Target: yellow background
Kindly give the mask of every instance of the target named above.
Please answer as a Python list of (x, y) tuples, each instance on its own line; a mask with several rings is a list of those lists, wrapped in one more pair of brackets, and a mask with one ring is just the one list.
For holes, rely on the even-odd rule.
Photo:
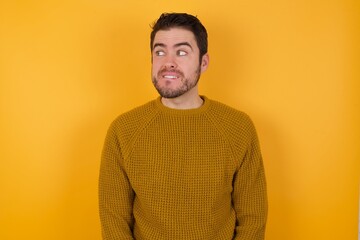
[(201, 79), (201, 93), (247, 112), (256, 124), (261, 143), (266, 168), (270, 206), (266, 240), (282, 240), (357, 239), (360, 154), (359, 150), (360, 136), (360, 82), (360, 2), (356, 0), (274, 0), (270, 1), (250, 0), (213, 1), (207, 0), (178, 1), (112, 0), (94, 1), (2, 0), (0, 4), (0, 105), (0, 239), (60, 239), (100, 239), (97, 199), (97, 183), (100, 155), (106, 131), (111, 121), (119, 114), (156, 97), (150, 78), (149, 25), (163, 12), (187, 12), (197, 15), (208, 29), (209, 39), (210, 67)]

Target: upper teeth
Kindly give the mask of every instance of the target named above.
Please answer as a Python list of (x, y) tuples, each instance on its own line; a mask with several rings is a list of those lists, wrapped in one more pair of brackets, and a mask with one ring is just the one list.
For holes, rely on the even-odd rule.
[(169, 75), (165, 75), (164, 78), (169, 78), (173, 79), (177, 77), (175, 76)]

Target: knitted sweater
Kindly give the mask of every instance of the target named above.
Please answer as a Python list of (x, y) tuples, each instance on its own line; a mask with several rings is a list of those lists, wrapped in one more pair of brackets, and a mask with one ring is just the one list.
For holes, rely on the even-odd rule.
[(103, 239), (172, 240), (182, 239), (187, 240), (195, 239), (224, 240), (236, 239), (247, 240), (257, 240), (264, 239), (267, 209), (266, 185), (263, 164), (255, 128), (247, 115), (218, 102), (203, 97), (204, 103), (199, 109), (179, 110), (164, 107), (159, 98), (119, 116), (111, 125), (108, 131), (102, 154), (99, 183), (99, 205)]

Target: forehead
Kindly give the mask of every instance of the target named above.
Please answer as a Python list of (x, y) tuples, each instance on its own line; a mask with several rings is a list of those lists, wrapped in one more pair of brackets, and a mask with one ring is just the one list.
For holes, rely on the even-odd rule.
[(156, 34), (154, 38), (154, 45), (159, 43), (167, 45), (167, 46), (171, 46), (177, 44), (177, 43), (186, 42), (193, 46), (197, 46), (196, 44), (196, 40), (194, 34), (189, 30), (181, 28), (171, 28), (167, 30), (159, 30)]

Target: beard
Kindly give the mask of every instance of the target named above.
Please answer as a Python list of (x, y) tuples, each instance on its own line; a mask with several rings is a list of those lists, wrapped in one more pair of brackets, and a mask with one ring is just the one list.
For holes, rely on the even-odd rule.
[[(161, 97), (166, 98), (176, 98), (184, 94), (196, 86), (200, 78), (200, 67), (198, 67), (193, 76), (186, 78), (182, 72), (176, 71), (181, 77), (181, 85), (178, 87), (174, 89), (170, 87), (165, 86), (161, 86), (158, 82), (158, 78), (154, 75), (152, 79), (153, 84), (160, 95)], [(158, 72), (158, 77), (160, 77), (161, 76), (163, 71)]]

